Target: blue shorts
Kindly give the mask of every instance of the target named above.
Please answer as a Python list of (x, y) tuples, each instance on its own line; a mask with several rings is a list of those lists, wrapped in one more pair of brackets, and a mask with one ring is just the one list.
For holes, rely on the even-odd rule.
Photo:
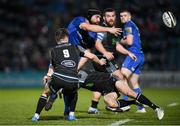
[(131, 71), (133, 72), (131, 73), (140, 74), (142, 69), (143, 69), (144, 61), (144, 54), (136, 54), (134, 55), (138, 58), (137, 59), (135, 62), (131, 57), (128, 56), (126, 57), (122, 65), (123, 68), (126, 68), (130, 70)]

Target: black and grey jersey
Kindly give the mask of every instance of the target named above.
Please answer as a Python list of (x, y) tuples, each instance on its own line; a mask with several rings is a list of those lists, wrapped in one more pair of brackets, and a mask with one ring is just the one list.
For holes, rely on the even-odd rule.
[[(119, 37), (117, 37), (114, 35), (110, 33), (106, 32), (102, 33), (97, 33), (97, 39), (101, 40), (104, 47), (107, 51), (115, 53), (113, 54), (116, 55), (117, 53), (116, 48), (116, 44), (119, 40)], [(96, 54), (98, 55), (102, 54), (101, 53), (97, 51)], [(104, 22), (102, 26), (107, 27), (107, 26)]]
[(86, 50), (82, 48), (82, 47), (69, 44), (69, 43), (65, 44), (60, 44), (54, 47), (51, 51), (51, 61), (52, 65), (54, 68), (54, 75), (63, 78), (65, 80), (72, 80), (70, 81), (78, 80), (78, 76), (77, 69), (79, 61), (81, 56), (84, 56), (84, 51)]

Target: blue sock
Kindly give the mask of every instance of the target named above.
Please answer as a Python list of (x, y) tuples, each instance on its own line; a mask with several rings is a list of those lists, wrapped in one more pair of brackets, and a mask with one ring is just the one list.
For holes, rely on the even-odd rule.
[(70, 110), (69, 109), (68, 101), (66, 95), (63, 94), (64, 104), (64, 112), (69, 113)]
[(129, 97), (126, 95), (125, 96), (124, 94), (123, 99), (127, 101)]
[[(141, 89), (140, 88), (136, 88), (133, 90), (137, 93), (142, 93)], [(140, 110), (144, 107), (141, 106), (137, 106), (137, 109)]]

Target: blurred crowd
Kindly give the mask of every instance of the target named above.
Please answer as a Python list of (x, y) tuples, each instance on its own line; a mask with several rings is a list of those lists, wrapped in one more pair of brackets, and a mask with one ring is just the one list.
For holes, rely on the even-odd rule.
[[(126, 8), (132, 12), (133, 20), (138, 26), (140, 30), (143, 48), (145, 55), (146, 60), (144, 70), (156, 70), (161, 71), (174, 70), (180, 70), (180, 58), (177, 57), (180, 53), (180, 23), (178, 18), (180, 11), (180, 1), (176, 0), (156, 0), (151, 1), (137, 0), (93, 0), (89, 1), (85, 0), (19, 0), (15, 1), (9, 0), (1, 0), (0, 3), (0, 65), (0, 71), (15, 71), (38, 70), (47, 70), (49, 62), (49, 48), (54, 44), (52, 42), (54, 33), (50, 32), (54, 29), (61, 27), (66, 27), (71, 20), (76, 16), (84, 14), (89, 7), (98, 8), (102, 10), (108, 7), (112, 7), (117, 10), (121, 10), (122, 8)], [(162, 12), (169, 10), (173, 12), (177, 18), (177, 26), (172, 29), (166, 27), (162, 22)]]

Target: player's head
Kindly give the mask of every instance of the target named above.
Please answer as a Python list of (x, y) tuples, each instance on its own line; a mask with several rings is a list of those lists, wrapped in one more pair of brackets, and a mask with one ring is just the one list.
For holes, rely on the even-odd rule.
[(106, 8), (103, 12), (103, 19), (106, 24), (111, 27), (115, 25), (116, 17), (116, 13), (114, 9), (112, 8)]
[(88, 21), (92, 24), (99, 24), (100, 23), (101, 15), (101, 11), (97, 9), (88, 9), (87, 16)]
[(68, 42), (68, 31), (64, 28), (60, 28), (56, 30), (55, 35), (55, 39), (57, 43), (57, 44), (66, 43)]
[(122, 23), (125, 23), (131, 20), (131, 14), (128, 10), (124, 10), (120, 12), (120, 19)]

